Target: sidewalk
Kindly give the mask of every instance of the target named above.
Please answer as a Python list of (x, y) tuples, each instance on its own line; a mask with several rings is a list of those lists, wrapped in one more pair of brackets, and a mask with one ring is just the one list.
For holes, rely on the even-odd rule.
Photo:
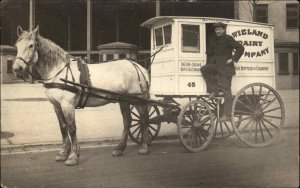
[[(61, 144), (61, 136), (57, 119), (54, 111), (52, 105), (48, 102), (44, 93), (44, 89), (41, 84), (6, 84), (1, 86), (1, 151), (21, 150), (25, 150), (35, 146), (56, 147)], [(122, 118), (118, 104), (109, 104), (105, 106), (92, 108), (86, 108), (82, 110), (76, 110), (76, 121), (78, 138), (81, 144), (116, 144), (121, 135), (123, 127)], [(279, 92), (284, 102), (286, 118), (284, 127), (299, 127), (299, 90), (280, 90)], [(175, 124), (169, 124), (163, 123), (159, 135), (158, 139), (166, 139), (171, 136), (177, 135), (177, 128)]]

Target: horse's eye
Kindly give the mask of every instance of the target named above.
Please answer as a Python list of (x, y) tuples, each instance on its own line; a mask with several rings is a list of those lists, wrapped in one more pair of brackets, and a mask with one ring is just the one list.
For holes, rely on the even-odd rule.
[(33, 44), (30, 44), (29, 47), (31, 50), (33, 48)]

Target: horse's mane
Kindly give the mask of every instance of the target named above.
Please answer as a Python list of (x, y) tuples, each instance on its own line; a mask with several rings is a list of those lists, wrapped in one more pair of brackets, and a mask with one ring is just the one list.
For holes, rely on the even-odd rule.
[(38, 35), (36, 41), (38, 50), (37, 50), (39, 58), (39, 63), (46, 64), (52, 63), (50, 64), (56, 65), (63, 62), (66, 62), (66, 54), (64, 50), (59, 46), (53, 42), (48, 39), (43, 38), (42, 36)]
[[(64, 50), (59, 46), (53, 42), (48, 39), (41, 37), (43, 36), (37, 35), (36, 42), (37, 47), (37, 51), (39, 59), (38, 62), (39, 66), (46, 66), (46, 67), (51, 69), (54, 66), (58, 65), (59, 63), (66, 62), (66, 54)], [(27, 40), (31, 40), (32, 38), (32, 33), (30, 32), (24, 31), (19, 37), (16, 43), (24, 39)]]

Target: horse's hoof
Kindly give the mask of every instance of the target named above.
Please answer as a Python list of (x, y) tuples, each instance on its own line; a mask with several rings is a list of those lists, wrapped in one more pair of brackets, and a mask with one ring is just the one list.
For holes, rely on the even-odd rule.
[(68, 155), (57, 155), (55, 158), (56, 161), (58, 162), (62, 162), (67, 160), (68, 159)]
[(143, 149), (139, 149), (138, 153), (141, 155), (145, 155), (149, 154), (149, 149), (147, 148), (141, 148)]
[(70, 166), (78, 165), (79, 163), (79, 158), (77, 154), (73, 153), (71, 153), (68, 158), (65, 162), (65, 165)]
[(123, 153), (123, 151), (121, 150), (114, 150), (112, 154), (112, 156), (117, 157), (122, 155)]

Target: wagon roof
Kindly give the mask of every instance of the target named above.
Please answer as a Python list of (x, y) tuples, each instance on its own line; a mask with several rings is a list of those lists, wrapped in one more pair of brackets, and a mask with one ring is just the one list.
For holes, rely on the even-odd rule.
[(141, 24), (142, 28), (143, 27), (151, 28), (155, 23), (160, 22), (173, 22), (176, 20), (201, 20), (205, 23), (225, 22), (226, 23), (239, 23), (237, 22), (244, 23), (253, 24), (257, 25), (266, 26), (273, 26), (272, 24), (268, 24), (264, 23), (247, 21), (232, 19), (223, 18), (209, 17), (198, 17), (180, 16), (158, 16), (160, 17), (155, 17), (148, 20)]

